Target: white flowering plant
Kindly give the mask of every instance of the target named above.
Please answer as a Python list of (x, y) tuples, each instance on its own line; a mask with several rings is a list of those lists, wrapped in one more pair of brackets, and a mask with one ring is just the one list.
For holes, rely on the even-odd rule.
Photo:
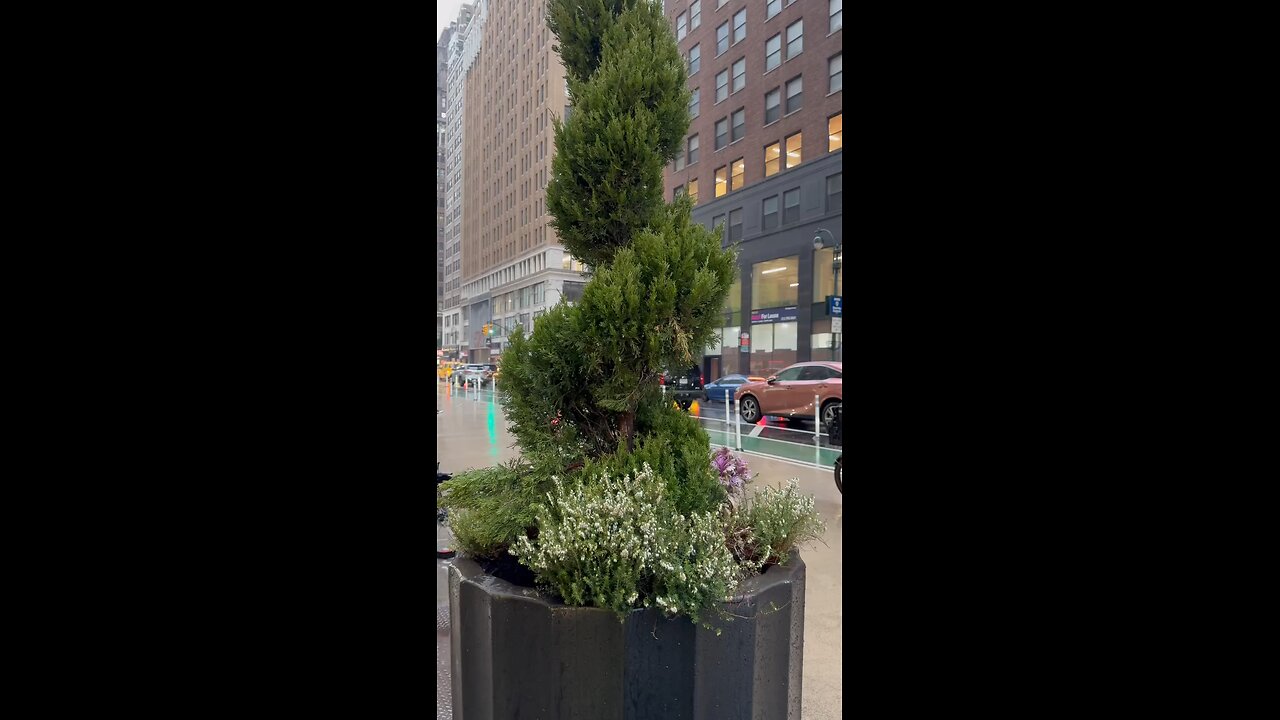
[(535, 506), (538, 531), (536, 539), (521, 535), (509, 550), (569, 605), (592, 605), (613, 610), (623, 616), (631, 609), (656, 606), (671, 616), (685, 614), (697, 622), (701, 612), (729, 599), (736, 587), (739, 570), (725, 542), (724, 527), (713, 512), (681, 515), (667, 497), (667, 486), (646, 463), (640, 471), (615, 477), (605, 475), (582, 482), (567, 482), (557, 477), (547, 503)]
[(767, 486), (755, 492), (750, 500), (725, 515), (725, 534), (728, 546), (738, 564), (746, 574), (757, 572), (767, 566), (784, 562), (792, 548), (809, 541), (820, 540), (826, 529), (816, 510), (814, 496), (800, 493), (797, 478), (792, 478), (783, 490)]

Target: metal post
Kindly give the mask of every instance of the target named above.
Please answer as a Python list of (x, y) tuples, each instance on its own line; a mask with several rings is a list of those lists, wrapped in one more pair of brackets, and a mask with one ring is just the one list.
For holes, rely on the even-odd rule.
[(735, 430), (736, 445), (735, 449), (742, 452), (741, 427), (742, 423), (740, 421), (740, 401), (735, 397), (734, 403), (735, 407), (735, 412), (740, 422), (735, 422), (734, 426)]
[(731, 412), (730, 406), (731, 402), (730, 398), (727, 393), (725, 397), (726, 415), (726, 425), (730, 424)]
[(819, 395), (815, 394), (815, 400), (814, 404), (815, 408), (814, 439), (815, 444), (819, 444), (820, 429), (821, 431), (820, 420)]

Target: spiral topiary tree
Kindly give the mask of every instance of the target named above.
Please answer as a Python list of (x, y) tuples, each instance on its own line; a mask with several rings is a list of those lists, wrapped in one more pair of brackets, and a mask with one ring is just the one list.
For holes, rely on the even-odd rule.
[(666, 495), (683, 515), (716, 510), (726, 497), (709, 465), (710, 440), (694, 418), (662, 402), (657, 376), (668, 366), (689, 364), (714, 337), (737, 264), (733, 251), (722, 248), (719, 234), (691, 222), (690, 200), (664, 201), (663, 170), (674, 158), (689, 126), (687, 72), (660, 3), (649, 0), (548, 0), (547, 22), (558, 42), (573, 110), (567, 120), (554, 123), (555, 150), (545, 202), (564, 248), (591, 267), (592, 275), (575, 307), (562, 303), (537, 320), (534, 334), (526, 337), (517, 329), (501, 359), (508, 421), (521, 449), (524, 465), (454, 479), (456, 506), (463, 497), (485, 505), (483, 514), (459, 518), (461, 545), (496, 552), (513, 543), (520, 525), (533, 532), (530, 505), (544, 499), (554, 476), (600, 477), (638, 473), (646, 463), (667, 486)]

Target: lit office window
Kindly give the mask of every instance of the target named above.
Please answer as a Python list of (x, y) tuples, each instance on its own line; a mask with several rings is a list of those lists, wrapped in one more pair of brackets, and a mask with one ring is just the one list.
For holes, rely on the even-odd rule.
[(766, 177), (770, 176), (779, 172), (781, 168), (780, 165), (780, 143), (774, 143), (765, 147), (764, 154), (764, 173)]
[(715, 170), (714, 193), (716, 198), (723, 196), (728, 193), (727, 178), (727, 168), (723, 166)]
[(786, 166), (788, 169), (799, 165), (802, 161), (802, 133), (796, 133), (786, 138)]
[(829, 118), (828, 125), (829, 152), (834, 152), (842, 147), (842, 113)]
[(737, 190), (742, 188), (744, 183), (745, 169), (744, 158), (738, 158), (732, 162), (732, 168), (730, 190)]

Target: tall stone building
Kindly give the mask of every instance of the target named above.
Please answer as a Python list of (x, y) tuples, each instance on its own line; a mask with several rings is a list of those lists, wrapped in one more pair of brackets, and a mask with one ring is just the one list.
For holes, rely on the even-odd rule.
[(436, 125), (436, 234), (436, 349), (440, 350), (443, 346), (444, 286), (444, 260), (446, 217), (445, 152), (445, 138), (447, 94), (447, 73), (450, 42), (455, 30), (454, 24), (442, 32), (437, 44), (437, 61), (436, 88), (437, 102)]
[(461, 256), (463, 167), (461, 150), (465, 129), (462, 119), (465, 105), (464, 78), (479, 50), (484, 17), (474, 4), (462, 4), (458, 18), (450, 27), (454, 29), (449, 52), (445, 137), (441, 147), (445, 157), (445, 191), (446, 195), (444, 245), (442, 256), (444, 279), (444, 356), (449, 359), (465, 358), (462, 348), (466, 340), (461, 303)]
[[(562, 67), (552, 48), (555, 40), (546, 27), (543, 0), (480, 0), (462, 34), (462, 48), (450, 68), (450, 80), (460, 82), (459, 91), (450, 97), (449, 117), (460, 121), (457, 134), (446, 131), (447, 165), (458, 172), (449, 176), (453, 191), (461, 190), (460, 204), (446, 209), (461, 210), (446, 248), (446, 267), (460, 267), (458, 306), (447, 313), (449, 338), (457, 338), (459, 350), (472, 362), (491, 361), (505, 347), (509, 334), (517, 325), (531, 333), (535, 319), (563, 298), (572, 302), (581, 296), (585, 267), (565, 253), (549, 223), (544, 200), (554, 145), (551, 118), (563, 118), (569, 110)], [(461, 257), (448, 254), (453, 242), (458, 242)], [(487, 324), (493, 331), (487, 335), (482, 330)]]
[[(689, 70), (692, 121), (681, 153), (665, 174), (668, 198), (684, 192), (695, 198), (693, 219), (710, 227), (723, 225), (726, 244), (740, 243), (740, 273), (726, 303), (720, 342), (704, 351), (703, 368), (708, 379), (735, 372), (764, 375), (801, 360), (842, 359), (839, 336), (833, 336), (824, 298), (835, 293), (840, 259), (831, 244), (842, 239), (842, 0), (667, 0), (665, 7)], [(828, 246), (815, 251), (814, 239), (820, 229), (830, 231)]]

